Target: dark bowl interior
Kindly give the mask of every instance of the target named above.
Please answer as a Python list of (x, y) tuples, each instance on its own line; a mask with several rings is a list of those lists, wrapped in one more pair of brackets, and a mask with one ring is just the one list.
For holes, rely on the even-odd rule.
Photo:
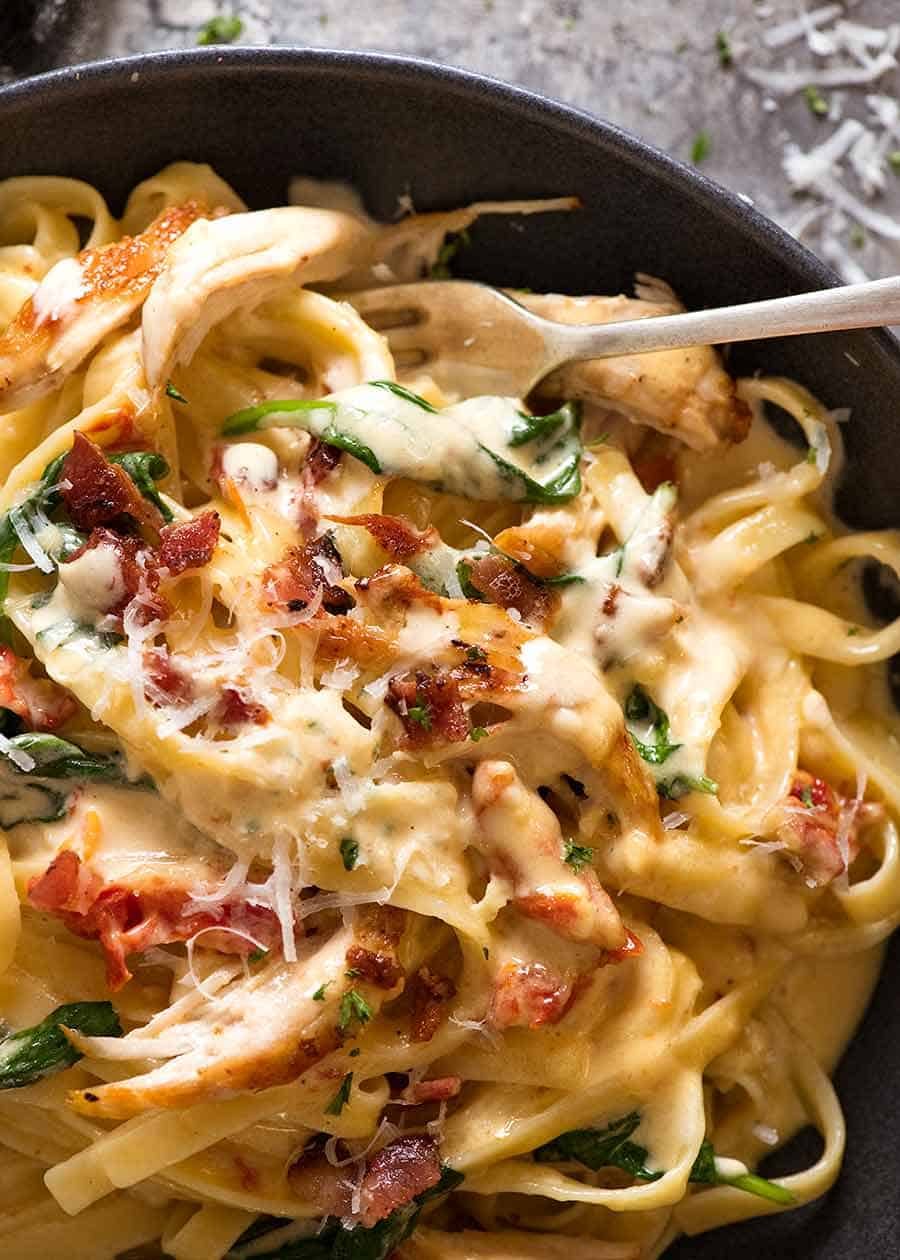
[[(253, 49), (208, 50), (150, 56), (57, 72), (0, 91), (0, 175), (67, 174), (95, 182), (118, 210), (132, 185), (175, 158), (208, 161), (256, 208), (283, 202), (289, 178), (296, 172), (353, 181), (376, 217), (391, 218), (404, 191), (420, 210), (451, 207), (473, 200), (578, 193), (585, 204), (580, 214), (483, 220), (457, 271), (471, 277), (579, 293), (627, 290), (636, 270), (663, 276), (691, 306), (713, 306), (799, 292), (835, 284), (834, 273), (740, 199), (614, 127), (510, 87), (433, 65), (365, 54)], [(848, 1122), (848, 1155), (840, 1181), (825, 1199), (804, 1209), (680, 1242), (667, 1254), (680, 1260), (722, 1257), (753, 1260), (766, 1248), (772, 1256), (839, 1260), (900, 1256), (900, 1005), (892, 994), (900, 985), (900, 946), (895, 942), (873, 1004), (836, 1077)], [(790, 374), (804, 383), (831, 407), (850, 406), (853, 420), (846, 428), (848, 468), (838, 503), (848, 523), (865, 528), (900, 524), (900, 348), (888, 333), (859, 332), (789, 339), (743, 346), (730, 356), (732, 370)]]

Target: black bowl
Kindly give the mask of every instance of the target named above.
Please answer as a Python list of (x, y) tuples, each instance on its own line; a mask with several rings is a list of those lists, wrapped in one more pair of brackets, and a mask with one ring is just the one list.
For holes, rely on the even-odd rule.
[[(472, 200), (578, 193), (586, 207), (578, 214), (483, 220), (461, 260), (467, 277), (581, 293), (626, 290), (638, 269), (664, 277), (691, 306), (714, 306), (806, 291), (836, 283), (830, 270), (740, 198), (608, 123), (503, 84), (431, 64), (369, 54), (255, 48), (164, 53), (60, 71), (0, 90), (0, 178), (17, 174), (68, 174), (94, 182), (118, 209), (134, 184), (174, 158), (208, 161), (255, 207), (284, 202), (289, 176), (299, 173), (353, 181), (376, 217), (395, 214), (398, 195), (408, 192), (419, 209), (454, 207)], [(680, 1242), (669, 1254), (682, 1260), (718, 1257), (753, 1260), (766, 1248), (773, 1257), (833, 1260), (900, 1256), (900, 1004), (891, 999), (900, 982), (900, 947), (894, 946), (873, 1004), (836, 1077), (849, 1126), (848, 1157), (839, 1183), (823, 1201), (804, 1209)], [(860, 528), (900, 524), (900, 346), (885, 332), (859, 331), (744, 345), (731, 358), (732, 369), (795, 375), (831, 407), (851, 406), (853, 420), (846, 428), (848, 469), (838, 502), (847, 521)]]

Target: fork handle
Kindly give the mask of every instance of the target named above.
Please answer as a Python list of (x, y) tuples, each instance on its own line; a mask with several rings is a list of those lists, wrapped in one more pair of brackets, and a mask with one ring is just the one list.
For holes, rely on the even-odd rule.
[(900, 322), (900, 276), (740, 305), (599, 325), (577, 326), (553, 324), (551, 353), (560, 362), (702, 345), (887, 325)]

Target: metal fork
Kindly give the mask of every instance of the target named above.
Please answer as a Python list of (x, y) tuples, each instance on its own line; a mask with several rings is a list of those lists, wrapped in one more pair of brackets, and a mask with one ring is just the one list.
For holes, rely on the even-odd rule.
[(348, 295), (348, 299), (370, 325), (385, 334), (399, 368), (426, 370), (441, 386), (468, 394), (491, 393), (525, 396), (543, 377), (565, 362), (687, 347), (885, 325), (900, 322), (900, 276), (741, 305), (603, 324), (583, 325), (552, 322), (529, 311), (519, 302), (490, 286), (464, 281), (429, 281), (368, 290)]

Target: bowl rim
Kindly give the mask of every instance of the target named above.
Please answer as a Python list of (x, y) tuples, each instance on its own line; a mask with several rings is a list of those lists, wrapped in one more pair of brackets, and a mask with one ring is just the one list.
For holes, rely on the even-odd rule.
[[(537, 122), (590, 141), (600, 135), (607, 146), (630, 163), (650, 163), (653, 175), (692, 201), (712, 205), (767, 254), (775, 255), (809, 288), (831, 287), (843, 283), (835, 270), (755, 206), (751, 199), (721, 184), (699, 170), (625, 128), (586, 109), (485, 74), (425, 58), (373, 51), (290, 45), (215, 45), (152, 51), (73, 64), (0, 85), (0, 113), (37, 98), (52, 106), (57, 99), (120, 79), (123, 88), (137, 84), (145, 75), (156, 76), (200, 68), (207, 73), (213, 68), (271, 73), (302, 69), (316, 73), (353, 73), (369, 79), (380, 78), (409, 83), (434, 83), (466, 99), (481, 98), (486, 105), (510, 113), (524, 113)], [(883, 330), (872, 330), (877, 338), (880, 332), (899, 355), (900, 347), (894, 337)]]

